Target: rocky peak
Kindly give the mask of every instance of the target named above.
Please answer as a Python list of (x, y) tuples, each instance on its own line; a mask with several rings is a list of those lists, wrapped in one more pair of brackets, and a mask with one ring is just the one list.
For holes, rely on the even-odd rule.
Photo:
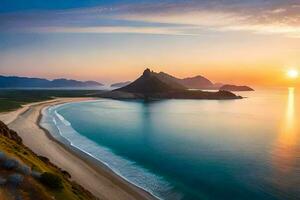
[(23, 143), (22, 142), (22, 140), (15, 131), (11, 130), (1, 121), (0, 122), (0, 135), (4, 135), (3, 136), (15, 141), (16, 142), (19, 144)]
[(150, 77), (151, 75), (151, 71), (148, 67), (145, 71), (144, 69), (143, 76), (146, 77)]

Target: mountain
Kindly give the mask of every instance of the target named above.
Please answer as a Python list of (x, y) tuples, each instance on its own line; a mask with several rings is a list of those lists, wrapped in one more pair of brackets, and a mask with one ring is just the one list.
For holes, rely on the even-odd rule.
[(223, 85), (220, 89), (220, 90), (229, 91), (253, 91), (255, 90), (247, 86), (243, 86), (231, 85)]
[(214, 84), (209, 80), (206, 78), (202, 76), (198, 75), (198, 76), (187, 78), (181, 79), (179, 82), (186, 87), (192, 89), (209, 89), (213, 88)]
[(158, 73), (152, 72), (152, 75), (156, 76), (158, 79), (167, 84), (173, 87), (173, 88), (182, 89), (189, 89), (186, 87), (182, 84), (180, 83), (181, 79), (179, 79), (173, 76), (163, 72)]
[(143, 75), (137, 79), (137, 80), (130, 84), (121, 88), (116, 90), (117, 91), (129, 92), (134, 93), (147, 94), (160, 93), (172, 91), (179, 89), (171, 84), (169, 84), (160, 80), (155, 74), (156, 73), (151, 72), (150, 69), (146, 69), (143, 73)]
[(121, 88), (103, 94), (100, 96), (105, 98), (124, 99), (177, 99), (238, 99), (243, 98), (228, 91), (209, 92), (199, 91), (193, 91), (189, 90), (185, 87), (176, 82), (176, 78), (172, 76), (162, 72), (158, 73), (154, 72), (147, 68), (140, 77), (136, 80), (130, 84)]
[(46, 88), (67, 87), (90, 87), (103, 86), (103, 84), (93, 81), (86, 81), (84, 82), (75, 80), (63, 79), (55, 79), (51, 81), (46, 79), (36, 78), (21, 77), (13, 76), (0, 76), (0, 88)]
[[(219, 83), (214, 83), (208, 79), (200, 75), (192, 77), (180, 79), (164, 72), (160, 72), (158, 73), (151, 71), (153, 72), (150, 71), (151, 74), (156, 77), (161, 81), (177, 89), (192, 89), (213, 90), (226, 90), (226, 87), (230, 87), (232, 85), (225, 86), (224, 89), (221, 89), (225, 84)], [(113, 84), (112, 83), (111, 87), (122, 87), (130, 84), (131, 82), (127, 81), (129, 82), (124, 82)], [(234, 89), (227, 88), (228, 91), (247, 91), (250, 89), (244, 88), (238, 88)]]
[(194, 77), (187, 78), (181, 79), (168, 74), (163, 72), (159, 72), (161, 73), (154, 73), (154, 75), (158, 77), (160, 80), (164, 82), (172, 85), (175, 87), (183, 89), (185, 88), (186, 89), (209, 89), (214, 88), (214, 84), (211, 81), (204, 77), (199, 75)]
[(213, 88), (219, 89), (220, 88), (225, 84), (221, 83), (217, 82), (218, 83), (214, 83)]
[(131, 82), (132, 81), (128, 81), (124, 82), (120, 82), (109, 85), (112, 87), (123, 87), (130, 84)]
[[(173, 76), (164, 72), (158, 72), (160, 73), (152, 72), (151, 71), (152, 75), (153, 75), (163, 82), (170, 85), (175, 88), (180, 89), (217, 89), (221, 86), (220, 85), (216, 85), (211, 82), (211, 81), (204, 77), (199, 75), (194, 77), (187, 78), (181, 79)], [(128, 85), (127, 82), (121, 83), (123, 82), (111, 85), (113, 87), (122, 87), (126, 85)]]

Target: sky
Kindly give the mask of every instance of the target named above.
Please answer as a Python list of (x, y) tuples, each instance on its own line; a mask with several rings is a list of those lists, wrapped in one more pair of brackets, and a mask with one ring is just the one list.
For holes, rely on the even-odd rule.
[(290, 69), (300, 69), (300, 0), (294, 0), (124, 0), (120, 1), (112, 0), (0, 0), (0, 74), (47, 78), (52, 79), (62, 77), (83, 80), (94, 80), (105, 83), (133, 80), (147, 67), (155, 71), (163, 71), (182, 78), (198, 75), (203, 75), (215, 82), (261, 86), (286, 86), (299, 84), (299, 80), (291, 80), (286, 75), (286, 71)]

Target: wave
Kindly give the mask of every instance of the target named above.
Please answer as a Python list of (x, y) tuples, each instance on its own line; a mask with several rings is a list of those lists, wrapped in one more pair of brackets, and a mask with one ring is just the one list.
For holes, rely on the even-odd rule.
[(115, 173), (127, 181), (144, 190), (148, 192), (154, 196), (159, 199), (167, 199), (178, 200), (182, 198), (181, 194), (179, 194), (173, 190), (173, 187), (163, 178), (138, 165), (134, 162), (117, 155), (110, 149), (100, 145), (87, 138), (76, 131), (72, 126), (70, 122), (65, 119), (62, 115), (58, 113), (58, 110), (64, 106), (70, 105), (71, 103), (55, 106), (53, 106), (48, 108), (43, 111), (43, 116), (41, 121), (41, 125), (45, 128), (57, 139), (64, 143), (72, 146), (81, 151), (105, 165)]
[(60, 121), (64, 123), (65, 126), (71, 126), (71, 123), (69, 121), (65, 120), (65, 119), (62, 115), (58, 114), (56, 110), (54, 112), (57, 117), (57, 119), (58, 117)]

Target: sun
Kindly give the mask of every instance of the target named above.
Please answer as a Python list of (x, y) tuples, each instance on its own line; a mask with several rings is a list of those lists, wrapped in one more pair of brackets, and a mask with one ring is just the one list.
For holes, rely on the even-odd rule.
[(287, 76), (290, 78), (294, 79), (298, 78), (299, 74), (299, 72), (298, 71), (294, 69), (291, 69), (287, 71)]

